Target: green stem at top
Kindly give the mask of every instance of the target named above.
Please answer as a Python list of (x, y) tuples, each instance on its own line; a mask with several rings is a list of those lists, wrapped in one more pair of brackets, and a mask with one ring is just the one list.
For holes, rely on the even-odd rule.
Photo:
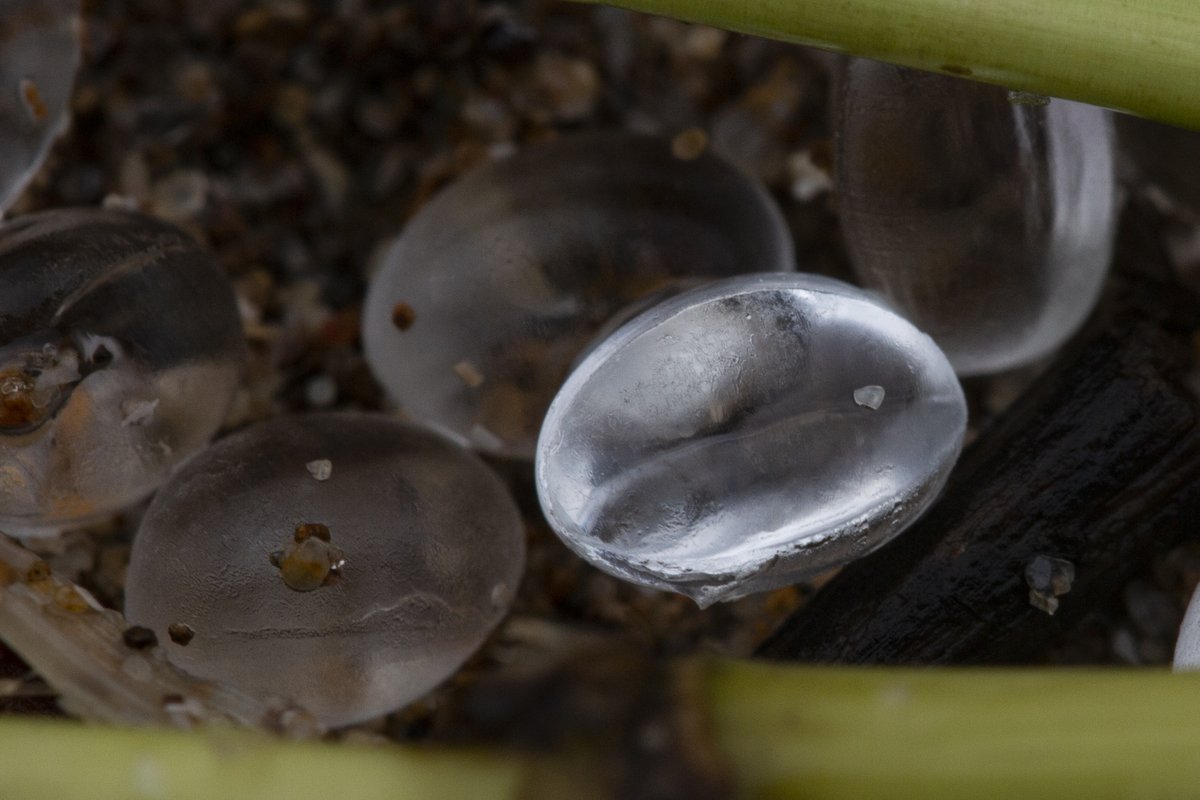
[(1023, 91), (1078, 100), (1200, 130), (1200, 3), (1195, 0), (876, 0), (616, 0), (609, 4), (756, 35), (790, 41), (936, 72), (958, 75)]

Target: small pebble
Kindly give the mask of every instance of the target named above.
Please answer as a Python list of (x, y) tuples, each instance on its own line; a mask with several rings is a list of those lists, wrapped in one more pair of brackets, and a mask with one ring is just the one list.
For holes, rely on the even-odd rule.
[(311, 378), (305, 383), (305, 398), (309, 406), (315, 408), (329, 408), (336, 402), (338, 395), (337, 383), (332, 376), (326, 373), (322, 373)]
[(125, 630), (122, 637), (124, 644), (131, 649), (139, 650), (151, 648), (157, 644), (157, 636), (152, 630), (144, 626), (134, 625)]
[(328, 480), (332, 472), (332, 462), (328, 459), (319, 459), (307, 463), (306, 468), (315, 480), (322, 481)]
[(1025, 580), (1029, 588), (1029, 601), (1031, 605), (1050, 615), (1055, 613), (1059, 605), (1058, 597), (1069, 592), (1075, 576), (1074, 564), (1067, 560), (1038, 554), (1027, 565), (1025, 571)]
[(701, 128), (690, 128), (680, 133), (673, 138), (671, 144), (672, 153), (676, 158), (687, 161), (697, 158), (704, 152), (708, 145), (708, 136)]
[(402, 331), (406, 331), (410, 329), (415, 322), (416, 316), (414, 309), (406, 303), (402, 302), (397, 302), (393, 308), (392, 313), (392, 323), (398, 329)]
[(168, 633), (172, 642), (181, 646), (187, 646), (191, 641), (196, 633), (189, 625), (182, 623), (174, 623), (168, 626)]
[(467, 387), (472, 389), (477, 388), (483, 384), (485, 379), (482, 373), (471, 363), (467, 361), (460, 361), (455, 364), (453, 368), (455, 372)]

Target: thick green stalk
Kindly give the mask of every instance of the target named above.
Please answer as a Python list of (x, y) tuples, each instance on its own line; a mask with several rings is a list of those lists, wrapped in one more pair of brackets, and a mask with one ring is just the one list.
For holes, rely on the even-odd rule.
[[(1200, 674), (1176, 675), (1154, 670), (1004, 670), (795, 667), (744, 662), (691, 661), (678, 666), (675, 686), (677, 733), (707, 754), (711, 744), (729, 769), (740, 797), (818, 800), (840, 798), (1046, 798), (1067, 799), (1190, 797), (1200, 785)], [(526, 755), (462, 750), (297, 743), (222, 728), (188, 732), (107, 728), (11, 717), (0, 720), (0, 796), (36, 800), (149, 798), (251, 800), (360, 800), (421, 798), (494, 800), (595, 799), (616, 790), (611, 778), (617, 754), (578, 751)]]
[(222, 730), (188, 732), (94, 727), (78, 723), (9, 718), (0, 721), (0, 796), (33, 800), (334, 800), (514, 800), (520, 796), (527, 766), (518, 759), (464, 752), (428, 752), (395, 748), (284, 742), (256, 733)]
[(718, 746), (736, 766), (740, 795), (749, 798), (919, 798), (926, 800), (961, 798), (1157, 798), (1194, 796), (1200, 783), (1200, 674), (1174, 675), (1158, 670), (1008, 670), (791, 667), (745, 663), (724, 663), (709, 667), (704, 692), (710, 699)]
[(1020, 90), (1083, 101), (1189, 127), (1200, 128), (1200, 3), (1194, 0), (906, 0), (614, 0), (615, 5), (757, 35), (796, 42), (933, 71), (966, 76)]

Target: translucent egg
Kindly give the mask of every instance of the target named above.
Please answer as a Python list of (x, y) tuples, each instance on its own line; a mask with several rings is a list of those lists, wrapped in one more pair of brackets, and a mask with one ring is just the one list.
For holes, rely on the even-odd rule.
[(0, 213), (8, 207), (32, 177), (44, 159), (54, 139), (66, 129), (69, 119), (69, 103), (75, 74), (80, 61), (80, 24), (78, 0), (0, 0)]
[(1179, 671), (1200, 669), (1200, 587), (1198, 587), (1190, 601), (1181, 625), (1174, 654), (1174, 669)]
[(1010, 95), (1004, 89), (858, 59), (845, 72), (838, 127), (837, 180), (843, 226), (854, 270), (861, 283), (882, 293), (903, 314), (938, 342), (960, 375), (990, 373), (1029, 363), (1053, 351), (1080, 326), (1097, 300), (1111, 258), (1116, 219), (1113, 127), (1108, 111), (1068, 101)]
[[(130, 621), (154, 629), (173, 663), (199, 677), (221, 681), (245, 690), (295, 701), (328, 726), (346, 725), (386, 713), (414, 700), (450, 675), (483, 641), (511, 604), (524, 564), (524, 534), (521, 516), (500, 480), (470, 452), (430, 430), (377, 415), (344, 413), (278, 418), (222, 440), (185, 465), (156, 496), (135, 539), (126, 586), (126, 613)], [(322, 481), (307, 469), (316, 460), (328, 461), (333, 468)]]
[(0, 226), (0, 527), (11, 533), (83, 522), (118, 510), (148, 495), (166, 478), (172, 468), (204, 446), (216, 432), (237, 387), (244, 358), (242, 329), (231, 285), (209, 255), (180, 230), (146, 216), (113, 211), (67, 210), (24, 216)]
[(965, 400), (951, 366), (930, 338), (859, 290), (835, 280), (802, 274), (735, 277), (679, 295), (633, 319), (588, 356), (565, 383), (548, 412), (537, 447), (536, 485), (547, 519), (568, 546), (600, 569), (632, 582), (686, 594), (703, 605), (785, 585), (870, 552), (909, 525), (937, 495), (959, 453), (966, 422)]
[(781, 214), (761, 187), (717, 157), (704, 152), (689, 160), (673, 156), (669, 142), (630, 134), (572, 136), (489, 164), (467, 175), (426, 205), (390, 247), (369, 290), (364, 317), (364, 347), (375, 374), (402, 408), (478, 449), (500, 455), (531, 459), (543, 414), (576, 357), (604, 323), (627, 304), (682, 279), (724, 277), (753, 270), (794, 270), (791, 242)]

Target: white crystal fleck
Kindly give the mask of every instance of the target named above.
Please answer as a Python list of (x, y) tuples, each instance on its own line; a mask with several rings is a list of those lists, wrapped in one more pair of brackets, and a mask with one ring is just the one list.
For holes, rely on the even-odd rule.
[(306, 469), (315, 480), (322, 481), (328, 480), (332, 473), (332, 462), (328, 459), (318, 459), (307, 462)]
[(874, 410), (878, 410), (882, 404), (885, 396), (885, 391), (883, 387), (878, 385), (867, 385), (855, 389), (853, 394), (854, 402), (860, 406)]

